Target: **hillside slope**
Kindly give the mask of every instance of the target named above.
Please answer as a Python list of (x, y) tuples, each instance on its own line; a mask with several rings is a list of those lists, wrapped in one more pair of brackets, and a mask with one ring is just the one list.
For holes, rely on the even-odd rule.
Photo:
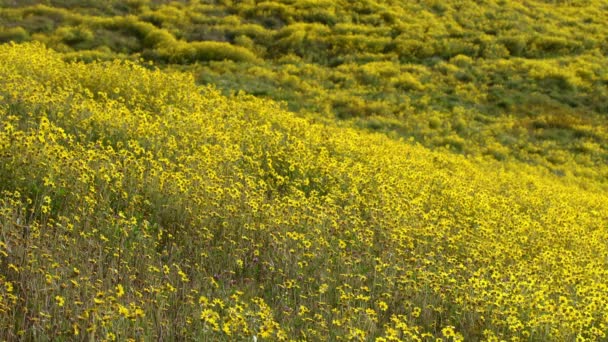
[(38, 0), (16, 1), (5, 0), (0, 11), (0, 41), (38, 41), (66, 54), (63, 58), (80, 60), (145, 59), (166, 67), (193, 72), (200, 84), (214, 84), (225, 93), (243, 91), (261, 97), (287, 102), (290, 109), (301, 114), (347, 120), (364, 129), (382, 132), (396, 138), (411, 138), (425, 146), (471, 156), (487, 155), (499, 160), (514, 159), (543, 167), (557, 174), (572, 174), (604, 182), (608, 177), (608, 58), (608, 0), (551, 1), (541, 0), (515, 1), (394, 1), (382, 0), (344, 1), (301, 1), (285, 0), (263, 1), (184, 1), (147, 0), (111, 1)]
[(608, 329), (608, 198), (604, 185), (554, 173), (522, 163), (433, 151), (414, 143), (298, 117), (275, 103), (250, 96), (225, 97), (213, 88), (196, 86), (192, 75), (146, 68), (129, 62), (67, 63), (56, 53), (36, 44), (0, 46), (0, 335), (2, 339), (52, 340), (63, 339), (210, 340), (348, 340), (496, 340), (603, 340)]

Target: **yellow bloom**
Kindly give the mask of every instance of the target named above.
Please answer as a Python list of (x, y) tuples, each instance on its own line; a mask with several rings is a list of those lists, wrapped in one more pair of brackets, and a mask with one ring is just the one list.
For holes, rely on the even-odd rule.
[(455, 337), (456, 335), (455, 331), (453, 326), (447, 326), (443, 328), (442, 331), (443, 336), (448, 337)]
[(56, 296), (55, 297), (56, 302), (59, 307), (63, 307), (65, 303), (65, 298), (64, 298), (61, 296), (58, 295)]
[(119, 283), (116, 287), (116, 296), (119, 298), (121, 298), (125, 293), (123, 286), (120, 284)]
[(118, 305), (118, 310), (119, 314), (123, 316), (124, 317), (129, 317), (130, 313), (129, 309), (119, 304)]
[(386, 311), (388, 308), (388, 306), (386, 302), (382, 301), (380, 301), (379, 303), (378, 301), (378, 306), (381, 311)]

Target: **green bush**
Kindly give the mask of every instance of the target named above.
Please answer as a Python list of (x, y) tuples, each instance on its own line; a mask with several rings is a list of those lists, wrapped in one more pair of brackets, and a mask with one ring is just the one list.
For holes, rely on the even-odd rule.
[(581, 43), (575, 41), (560, 37), (544, 36), (539, 36), (534, 38), (531, 42), (531, 47), (532, 51), (536, 53), (537, 56), (554, 55), (566, 54), (571, 53), (578, 51), (581, 47)]
[(69, 45), (73, 45), (92, 41), (94, 38), (94, 34), (89, 28), (82, 26), (76, 27), (62, 27), (58, 29), (55, 33), (59, 38), (63, 42)]
[(447, 39), (434, 42), (436, 46), (435, 50), (438, 51), (438, 55), (446, 59), (459, 55), (465, 55), (471, 57), (478, 57), (480, 53), (480, 46), (473, 42), (468, 41), (460, 39), (449, 38)]
[(266, 44), (272, 39), (273, 32), (267, 29), (260, 25), (254, 24), (241, 24), (243, 25), (229, 27), (225, 27), (226, 32), (234, 36), (247, 36), (262, 44)]
[(294, 14), (293, 10), (290, 6), (280, 3), (268, 1), (261, 1), (244, 13), (246, 17), (257, 21), (266, 27), (275, 29), (294, 22), (293, 18)]
[(23, 42), (30, 40), (30, 36), (28, 32), (20, 26), (17, 27), (0, 30), (0, 42), (11, 42), (11, 41), (16, 43)]
[(174, 36), (165, 29), (154, 29), (149, 32), (145, 37), (143, 41), (145, 47), (152, 48), (159, 46), (168, 46), (172, 44), (175, 44), (176, 40)]
[(527, 42), (526, 38), (520, 35), (507, 35), (509, 36), (502, 37), (498, 39), (498, 42), (506, 47), (506, 48), (512, 56), (524, 56), (527, 50)]
[(275, 54), (287, 54), (292, 53), (305, 58), (316, 61), (320, 60), (322, 56), (327, 54), (329, 46), (326, 38), (331, 32), (328, 27), (320, 24), (307, 24), (300, 23), (287, 26), (280, 30), (274, 37), (275, 41), (272, 47)]
[(408, 72), (403, 72), (394, 78), (395, 86), (399, 89), (405, 91), (419, 91), (424, 90), (424, 86), (416, 76)]
[(361, 34), (347, 34), (345, 35), (336, 35), (331, 40), (331, 44), (333, 47), (332, 53), (336, 55), (346, 55), (355, 52), (378, 53), (384, 52), (391, 41), (391, 37), (378, 37)]
[(431, 44), (415, 39), (408, 38), (407, 35), (402, 35), (397, 38), (394, 43), (395, 44), (394, 49), (399, 56), (401, 60), (405, 60), (420, 59), (426, 58), (434, 56), (437, 52), (436, 47)]
[(243, 47), (233, 45), (223, 42), (216, 42), (210, 41), (189, 43), (180, 41), (175, 43), (161, 46), (158, 50), (159, 56), (172, 63), (177, 63), (181, 64), (188, 63), (193, 63), (199, 61), (214, 61), (229, 60), (241, 62), (256, 62), (257, 58), (254, 53)]

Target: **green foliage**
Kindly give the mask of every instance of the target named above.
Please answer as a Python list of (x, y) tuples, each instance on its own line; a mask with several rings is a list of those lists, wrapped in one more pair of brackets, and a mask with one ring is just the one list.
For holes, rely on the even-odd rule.
[(223, 42), (196, 42), (192, 43), (180, 42), (175, 42), (171, 44), (162, 45), (157, 49), (159, 57), (163, 60), (171, 63), (184, 64), (188, 64), (200, 61), (213, 61), (230, 60), (240, 62), (255, 62), (257, 59), (255, 55), (244, 47), (236, 46)]
[(18, 43), (27, 41), (31, 38), (29, 34), (23, 27), (16, 27), (12, 28), (3, 29), (0, 33), (0, 42), (6, 43), (7, 42), (14, 42)]
[(605, 254), (606, 189), (608, 176), (608, 31), (605, 0), (557, 1), (340, 1), (36, 0), (0, 1), (0, 43), (41, 42), (56, 53), (36, 45), (0, 45), (0, 271), (0, 339), (189, 340), (204, 336), (211, 340), (284, 340), (408, 340), (442, 338), (449, 340), (606, 340)]
[[(15, 89), (31, 89), (27, 96), (1, 90), (0, 113), (7, 113), (0, 123), (0, 188), (27, 194), (2, 204), (14, 211), (0, 212), (0, 227), (17, 227), (10, 218), (38, 208), (29, 218), (42, 225), (64, 217), (92, 217), (93, 221), (79, 225), (84, 232), (96, 225), (108, 230), (121, 225), (134, 231), (128, 243), (114, 234), (108, 243), (118, 249), (140, 243), (157, 263), (178, 259), (161, 253), (178, 250), (192, 261), (193, 250), (209, 250), (214, 259), (185, 266), (207, 267), (198, 282), (213, 280), (225, 286), (212, 295), (224, 299), (232, 281), (250, 296), (262, 296), (274, 310), (287, 301), (270, 279), (292, 280), (296, 267), (270, 271), (269, 264), (297, 257), (310, 262), (295, 241), (288, 243), (256, 226), (244, 240), (235, 232), (251, 222), (308, 233), (315, 229), (301, 222), (324, 217), (314, 227), (329, 227), (329, 217), (340, 217), (336, 227), (321, 232), (347, 242), (350, 237), (334, 235), (357, 214), (363, 226), (378, 228), (365, 234), (381, 237), (385, 227), (421, 228), (416, 241), (430, 251), (437, 250), (434, 243), (455, 236), (452, 231), (430, 238), (424, 234), (442, 223), (429, 219), (441, 203), (456, 203), (438, 188), (433, 189), (423, 211), (382, 206), (404, 194), (417, 194), (426, 183), (415, 177), (439, 170), (461, 173), (445, 181), (460, 186), (457, 199), (472, 193), (464, 179), (484, 161), (476, 190), (491, 197), (515, 186), (523, 199), (535, 187), (518, 181), (529, 176), (552, 192), (555, 182), (567, 184), (566, 198), (578, 188), (604, 192), (608, 175), (608, 49), (605, 0), (571, 1), (333, 1), (214, 1), (114, 0), (107, 1), (43, 0), (0, 1), (0, 43), (38, 41), (61, 54), (41, 63), (18, 57), (15, 68), (29, 77)], [(396, 297), (387, 312), (403, 311), (419, 331), (440, 336), (439, 323), (455, 317), (466, 317), (453, 323), (470, 341), (494, 338), (480, 329), (483, 324), (500, 339), (572, 340), (575, 334), (546, 337), (549, 327), (527, 330), (528, 337), (506, 312), (464, 312), (456, 301), (469, 298), (465, 308), (479, 308), (490, 299), (450, 296), (432, 287), (442, 278), (446, 289), (453, 285), (438, 272), (417, 281), (427, 289), (404, 286), (411, 275), (396, 278), (395, 274), (386, 276), (400, 285), (386, 293), (415, 293), (416, 298), (437, 298), (438, 303), (418, 302), (420, 319)], [(404, 327), (398, 315), (378, 314), (379, 323), (355, 310), (353, 302), (336, 304), (348, 289), (335, 287), (307, 298), (323, 296), (342, 310), (332, 319), (275, 312), (275, 317), (290, 319), (290, 333), (304, 330), (310, 320), (328, 323), (299, 335), (305, 340), (356, 338), (357, 328), (368, 325), (370, 336), (380, 337), (380, 329)], [(512, 208), (528, 208), (539, 226), (554, 228), (558, 207), (544, 213), (546, 195), (518, 205), (498, 200), (463, 211), (447, 205), (439, 217), (455, 217), (461, 230), (483, 228), (483, 223), (500, 230), (489, 241), (512, 231), (528, 237), (528, 219), (512, 219)], [(144, 326), (158, 335), (181, 315), (174, 303), (191, 301), (190, 293), (179, 298), (165, 287), (163, 307), (146, 306), (146, 314), (161, 315), (155, 326), (134, 313), (144, 304), (133, 302), (124, 321), (114, 326), (120, 330)], [(350, 274), (367, 275), (376, 266), (360, 260), (375, 260), (377, 245), (389, 245), (396, 240), (387, 238), (365, 249), (359, 242), (347, 245), (361, 255), (356, 266), (336, 257), (338, 250), (313, 251), (335, 261), (331, 279), (340, 279), (344, 267), (353, 267)], [(247, 205), (218, 191), (228, 184), (240, 184), (276, 207), (252, 213)], [(408, 171), (412, 164), (407, 147), (372, 150), (387, 144), (415, 144), (436, 151), (413, 160), (451, 159), (454, 165), (469, 165), (453, 171), (443, 161)], [(364, 195), (377, 201), (354, 204), (344, 213), (354, 186), (349, 179), (374, 179), (388, 168), (395, 172), (374, 184)], [(262, 256), (266, 266), (244, 271), (221, 248), (231, 246), (244, 265), (251, 265), (249, 240), (276, 249)], [(230, 303), (246, 309), (245, 319), (258, 323), (263, 306), (242, 298)], [(135, 255), (130, 256), (148, 280), (147, 295), (156, 294), (162, 281), (152, 276)], [(51, 148), (38, 140), (43, 127), (48, 136), (61, 137), (60, 129), (72, 137)], [(31, 135), (17, 151), (8, 135), (14, 125)], [(215, 109), (227, 100), (212, 91), (194, 87), (192, 77), (202, 84), (212, 84), (235, 104)], [(114, 152), (159, 153), (142, 164)], [(187, 179), (199, 180), (187, 188), (198, 189), (202, 183), (215, 185), (201, 194), (180, 192)], [(50, 191), (43, 175), (60, 174), (66, 185)], [(292, 225), (271, 221), (294, 211), (301, 221)], [(109, 220), (122, 211), (137, 219), (138, 225)], [(437, 256), (424, 256), (400, 270), (416, 270)], [(509, 265), (533, 248), (516, 244)], [(501, 259), (509, 240), (478, 250), (482, 254), (492, 247)], [(321, 125), (297, 124), (285, 108)], [(138, 167), (162, 173), (168, 178), (142, 178)], [(279, 101), (280, 105), (246, 97), (233, 97), (242, 92)], [(236, 322), (236, 318), (209, 305), (204, 308), (223, 316), (223, 322)], [(502, 169), (527, 170), (503, 181)], [(52, 198), (49, 214), (41, 213), (44, 194)], [(373, 197), (386, 182), (398, 190)], [(352, 131), (333, 140), (319, 132)], [(27, 97), (51, 93), (64, 94), (52, 100)], [(526, 323), (534, 306), (525, 313), (509, 313)], [(196, 136), (196, 147), (182, 145), (183, 138)], [(366, 165), (356, 176), (353, 157)], [(207, 154), (192, 158), (200, 142)], [(469, 222), (481, 212), (491, 221)], [(87, 179), (78, 180), (86, 165), (92, 170)], [(113, 304), (103, 308), (116, 316), (119, 307)], [(562, 237), (573, 231), (572, 225), (563, 225)], [(69, 243), (54, 241), (39, 251)], [(295, 168), (294, 162), (313, 156), (307, 163)], [(98, 164), (81, 164), (93, 154)], [(277, 203), (305, 203), (295, 209)], [(207, 170), (228, 170), (226, 174), (210, 175)], [(226, 340), (252, 339), (245, 333)], [(238, 159), (238, 147), (245, 146), (245, 157)], [(43, 111), (54, 126), (42, 124)], [(113, 166), (115, 179), (103, 179)], [(469, 203), (482, 203), (475, 191)], [(200, 326), (192, 334), (214, 331)], [(250, 290), (261, 283), (267, 286), (260, 292)], [(42, 50), (18, 50), (39, 56)], [(400, 338), (407, 340), (415, 337), (400, 331)], [(72, 157), (61, 160), (68, 146)], [(94, 289), (108, 293), (105, 283)], [(62, 262), (69, 257), (54, 250)], [(219, 134), (224, 131), (237, 132), (238, 136)], [(44, 88), (51, 79), (57, 88)], [(564, 199), (564, 208), (577, 206)], [(92, 185), (100, 196), (88, 194)], [(598, 218), (585, 217), (588, 226)], [(91, 339), (103, 338), (97, 329)], [(94, 198), (97, 204), (81, 209)], [(590, 330), (573, 324), (569, 329)], [(137, 62), (123, 65), (115, 59)], [(411, 188), (398, 181), (405, 177)], [(445, 267), (448, 277), (455, 267)], [(353, 140), (357, 148), (343, 144)]]
[(69, 45), (74, 45), (91, 42), (94, 38), (93, 32), (89, 29), (85, 27), (62, 27), (55, 31), (55, 33), (61, 41)]
[(322, 57), (322, 54), (330, 48), (325, 38), (330, 32), (329, 28), (321, 24), (298, 23), (291, 25), (285, 26), (274, 35), (275, 43), (269, 48), (272, 53), (280, 55), (290, 54), (294, 54), (309, 60), (317, 60)]

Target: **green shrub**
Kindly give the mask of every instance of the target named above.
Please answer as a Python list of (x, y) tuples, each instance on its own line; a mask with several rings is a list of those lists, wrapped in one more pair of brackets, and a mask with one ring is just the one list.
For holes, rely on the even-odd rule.
[(393, 112), (389, 104), (379, 101), (375, 101), (365, 100), (359, 97), (345, 98), (347, 97), (340, 97), (333, 100), (332, 105), (334, 112), (338, 118), (342, 119), (357, 118), (357, 117), (364, 118), (368, 118), (374, 116), (378, 116), (383, 117), (392, 116)]
[(254, 24), (241, 24), (241, 25), (229, 27), (225, 27), (226, 32), (234, 36), (247, 36), (263, 44), (268, 44), (272, 37), (273, 32), (267, 29), (260, 25)]
[(481, 52), (481, 56), (488, 59), (493, 59), (504, 58), (509, 57), (510, 53), (509, 49), (502, 44), (493, 42), (486, 42), (482, 45)]
[(403, 72), (398, 75), (395, 79), (395, 87), (401, 90), (408, 91), (420, 91), (425, 89), (424, 85), (420, 81), (416, 76), (408, 72)]
[(19, 24), (27, 31), (31, 33), (29, 34), (35, 33), (42, 32), (46, 33), (54, 31), (56, 25), (54, 21), (48, 17), (35, 15), (31, 15), (25, 17)]
[(186, 20), (189, 20), (185, 17), (185, 13), (179, 9), (172, 6), (165, 5), (154, 11), (147, 11), (139, 17), (145, 21), (153, 24), (158, 27), (166, 27), (172, 25), (180, 24)]
[(539, 36), (534, 38), (531, 42), (531, 47), (532, 51), (536, 53), (537, 56), (554, 55), (566, 54), (575, 52), (580, 50), (582, 44), (576, 41), (575, 41), (560, 37), (546, 36)]
[(466, 68), (472, 66), (474, 62), (473, 59), (468, 56), (459, 54), (454, 57), (450, 59), (450, 63), (451, 63), (461, 68)]
[(293, 53), (301, 57), (307, 58), (311, 60), (321, 60), (323, 55), (326, 55), (329, 47), (326, 37), (331, 33), (329, 28), (320, 24), (305, 24), (300, 23), (292, 25), (286, 26), (277, 33), (274, 38), (275, 42), (272, 46), (273, 51), (277, 54), (286, 54)]
[(152, 48), (159, 46), (168, 46), (172, 44), (175, 44), (176, 40), (174, 36), (165, 29), (154, 29), (149, 32), (145, 37), (143, 41), (145, 47)]
[(172, 63), (193, 63), (197, 61), (214, 61), (229, 60), (241, 62), (253, 62), (257, 61), (257, 57), (250, 51), (244, 47), (236, 46), (223, 42), (216, 42), (210, 41), (189, 43), (180, 41), (172, 44), (164, 45), (158, 49), (159, 55), (164, 59)]
[(526, 38), (520, 35), (507, 35), (509, 36), (501, 37), (498, 41), (499, 43), (505, 46), (511, 56), (524, 56), (526, 52), (527, 48), (527, 42)]
[(275, 29), (294, 22), (293, 18), (294, 14), (293, 10), (290, 6), (280, 3), (268, 1), (261, 1), (244, 13), (246, 17), (257, 21), (266, 27)]
[(349, 54), (355, 52), (378, 53), (385, 51), (387, 46), (391, 43), (391, 37), (378, 37), (361, 34), (346, 34), (344, 35), (337, 35), (331, 38), (331, 44), (333, 47), (332, 53), (336, 55)]
[(449, 38), (447, 39), (434, 42), (436, 46), (435, 50), (438, 51), (438, 55), (446, 59), (462, 54), (471, 57), (478, 57), (480, 53), (480, 46), (472, 42), (460, 39)]
[(91, 42), (94, 38), (94, 34), (89, 28), (82, 26), (77, 27), (62, 27), (58, 29), (55, 33), (59, 38), (63, 42), (69, 45), (73, 45), (86, 42)]
[(28, 32), (23, 28), (18, 26), (18, 27), (4, 29), (0, 30), (0, 42), (9, 42), (11, 41), (16, 43), (23, 42), (30, 40), (30, 36)]
[(337, 16), (332, 12), (328, 10), (324, 9), (313, 8), (303, 12), (302, 17), (303, 21), (308, 22), (313, 22), (320, 23), (326, 25), (331, 26), (335, 25), (338, 21)]
[(114, 30), (124, 30), (125, 32), (133, 35), (139, 39), (144, 39), (149, 34), (159, 29), (151, 24), (146, 22), (140, 21), (138, 17), (131, 15), (125, 17), (103, 18), (96, 23), (96, 25), (107, 29)]
[(436, 47), (431, 44), (415, 39), (408, 38), (402, 35), (396, 39), (394, 43), (395, 44), (394, 51), (399, 54), (400, 59), (404, 60), (421, 59), (430, 57), (434, 56), (437, 52)]
[(296, 2), (292, 5), (297, 8), (296, 15), (299, 21), (322, 23), (329, 26), (332, 26), (340, 21), (340, 19), (337, 15), (335, 10), (336, 4), (332, 1), (326, 1), (312, 0), (314, 1), (305, 0)]

